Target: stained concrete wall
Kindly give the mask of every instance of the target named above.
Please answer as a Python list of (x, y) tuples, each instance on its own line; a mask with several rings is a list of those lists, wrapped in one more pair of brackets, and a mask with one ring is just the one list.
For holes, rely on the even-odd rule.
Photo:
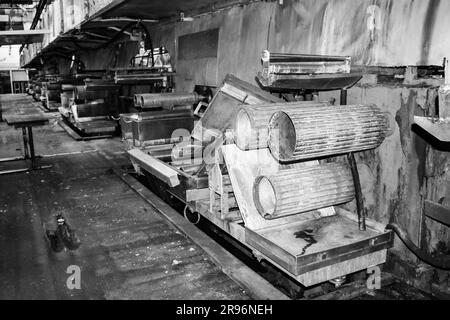
[[(450, 43), (444, 40), (450, 31), (450, 20), (447, 15), (450, 10), (450, 1), (424, 0), (419, 1), (401, 0), (286, 0), (283, 5), (273, 2), (258, 2), (197, 17), (191, 22), (180, 22), (151, 28), (153, 39), (156, 45), (164, 45), (170, 50), (176, 62), (177, 38), (182, 35), (220, 27), (219, 50), (217, 77), (202, 79), (205, 84), (221, 80), (226, 73), (233, 73), (244, 80), (253, 81), (256, 73), (260, 68), (260, 57), (262, 49), (268, 49), (274, 52), (349, 55), (353, 57), (355, 64), (384, 66), (424, 65), (442, 65), (443, 57), (450, 53)], [(178, 83), (181, 89), (187, 89), (193, 86), (191, 79), (185, 75), (179, 75)], [(203, 72), (197, 68), (194, 72)]]
[[(436, 201), (442, 198), (448, 202), (450, 198), (450, 190), (444, 187), (450, 183), (450, 177), (448, 152), (442, 152), (433, 148), (425, 138), (413, 131), (414, 116), (424, 116), (428, 114), (434, 114), (435, 110), (437, 91), (436, 82), (429, 84), (418, 81), (414, 84), (399, 84), (377, 83), (357, 85), (348, 92), (348, 104), (355, 104), (373, 103), (389, 114), (391, 119), (392, 133), (378, 149), (360, 153), (356, 155), (363, 191), (364, 203), (369, 217), (385, 224), (396, 220), (408, 233), (412, 241), (419, 245), (421, 240), (422, 219), (426, 219), (424, 234), (427, 239), (427, 251), (432, 252), (437, 252), (442, 244), (448, 245), (450, 241), (450, 233), (448, 228), (422, 216), (422, 206), (425, 199)], [(407, 260), (416, 261), (416, 259), (397, 238), (394, 248), (398, 255)], [(333, 98), (339, 101), (339, 92), (320, 93), (320, 99), (327, 100)], [(351, 209), (355, 210), (354, 205), (350, 205)]]

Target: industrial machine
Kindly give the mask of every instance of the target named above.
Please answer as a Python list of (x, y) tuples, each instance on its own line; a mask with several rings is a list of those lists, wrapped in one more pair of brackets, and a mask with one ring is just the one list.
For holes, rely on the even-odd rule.
[(114, 82), (121, 86), (120, 107), (121, 105), (120, 123), (122, 138), (129, 146), (143, 146), (149, 141), (170, 139), (174, 130), (179, 129), (188, 132), (192, 129), (194, 121), (193, 114), (193, 105), (199, 101), (201, 97), (191, 93), (173, 93), (173, 77), (175, 73), (172, 68), (170, 54), (164, 47), (154, 48), (148, 43), (146, 48), (145, 43), (141, 42), (140, 52), (132, 58), (128, 67), (110, 69), (114, 74)]
[(42, 91), (41, 86), (42, 88), (42, 83), (40, 77), (36, 77), (32, 79), (31, 79), (29, 83), (29, 87), (28, 92), (33, 98), (36, 101), (41, 101), (41, 95)]
[(114, 79), (116, 83), (126, 85), (142, 85), (146, 84), (151, 85), (159, 89), (158, 91), (166, 91), (172, 87), (172, 76), (176, 73), (172, 70), (170, 53), (163, 47), (159, 48), (155, 48), (151, 50), (140, 50), (142, 51), (131, 59), (130, 66), (125, 68), (114, 68), (111, 70), (115, 72)]
[(58, 106), (57, 105), (59, 98), (59, 93), (54, 91), (59, 91), (60, 81), (59, 83), (60, 77), (58, 74), (48, 73), (42, 73), (39, 78), (38, 87), (39, 85), (39, 97), (35, 97), (35, 100), (40, 102), (45, 109), (49, 111), (57, 111)]
[(262, 54), (261, 58), (263, 69), (257, 76), (258, 83), (265, 89), (272, 91), (285, 91), (289, 89), (293, 91), (304, 90), (339, 90), (342, 88), (350, 87), (357, 83), (361, 78), (361, 73), (351, 71), (351, 57), (347, 56), (327, 56), (321, 55), (289, 54), (271, 53), (265, 49)]
[(33, 76), (29, 81), (27, 93), (33, 96), (34, 100), (42, 103), (42, 106), (48, 111), (53, 112), (58, 111), (61, 104), (62, 86), (72, 83), (72, 78), (68, 76), (56, 74), (49, 74), (42, 73), (39, 75)]
[(118, 97), (119, 86), (109, 80), (88, 78), (83, 80), (84, 85), (65, 85), (61, 87), (63, 94), (61, 107), (59, 109), (65, 123), (68, 125), (83, 137), (109, 137), (114, 135), (118, 128), (118, 121), (112, 118), (118, 115)]
[(143, 47), (138, 54), (132, 58), (128, 67), (122, 67), (109, 69), (114, 73), (113, 79), (115, 83), (121, 86), (122, 90), (121, 101), (126, 109), (135, 94), (148, 93), (172, 92), (173, 88), (173, 77), (175, 73), (172, 68), (170, 60), (170, 53), (163, 47), (146, 50)]
[(54, 81), (50, 82), (46, 82), (44, 86), (45, 98), (43, 102), (44, 107), (49, 111), (57, 111), (60, 106), (61, 100), (61, 83), (57, 81)]
[[(352, 153), (377, 148), (384, 140), (388, 131), (388, 120), (376, 105), (333, 106), (329, 102), (309, 101), (288, 102), (228, 74), (190, 135), (177, 139), (149, 143), (144, 147), (135, 147), (127, 152), (137, 172), (148, 177), (153, 190), (164, 199), (173, 196), (185, 203), (185, 216), (207, 219), (251, 250), (256, 258), (268, 261), (304, 286), (309, 287), (384, 263), (387, 250), (393, 243), (393, 233), (380, 224), (367, 218), (363, 209), (359, 177)], [(303, 65), (304, 60), (287, 59), (291, 70), (300, 70), (298, 75), (286, 74), (288, 82), (280, 75), (265, 83), (267, 88), (281, 90), (286, 83), (289, 90), (304, 90), (297, 85), (307, 80), (303, 72), (310, 73), (313, 83), (304, 86), (309, 90), (347, 88), (359, 80), (362, 76), (350, 72), (349, 59), (329, 57), (308, 56), (307, 66)], [(318, 83), (312, 74), (314, 67), (332, 75), (332, 79), (343, 81), (337, 84), (322, 77)], [(355, 200), (358, 209), (356, 213), (348, 211), (343, 205)], [(269, 73), (277, 73), (282, 69), (269, 67)]]
[(154, 145), (156, 141), (169, 141), (172, 139), (178, 140), (181, 136), (189, 136), (194, 126), (194, 116), (193, 111), (195, 106), (207, 98), (196, 93), (182, 92), (175, 92), (173, 93), (158, 93), (136, 94), (134, 98), (134, 106), (140, 112), (121, 114), (120, 121), (123, 140), (134, 147), (140, 147), (145, 148), (146, 145)]

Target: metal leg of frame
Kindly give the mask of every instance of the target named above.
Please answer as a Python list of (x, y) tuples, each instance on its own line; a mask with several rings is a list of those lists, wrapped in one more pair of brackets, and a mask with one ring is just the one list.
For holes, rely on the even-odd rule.
[(33, 170), (39, 170), (53, 167), (51, 165), (45, 166), (37, 166), (36, 159), (40, 156), (36, 156), (35, 152), (33, 134), (31, 126), (26, 128), (22, 128), (23, 138), (24, 144), (24, 148), (25, 158), (16, 158), (0, 159), (0, 162), (12, 161), (16, 160), (31, 159), (31, 166), (27, 168), (18, 169), (10, 170), (0, 171), (0, 175), (32, 171)]
[(36, 166), (36, 160), (35, 153), (33, 136), (32, 127), (28, 127), (29, 146), (30, 150), (31, 162), (31, 167), (33, 170)]
[(6, 162), (10, 162), (22, 160), (25, 160), (25, 157), (23, 156), (19, 156), (21, 157), (14, 157), (6, 158), (2, 158), (0, 159), (0, 163)]
[(353, 178), (355, 190), (356, 200), (358, 219), (359, 229), (362, 231), (366, 231), (366, 213), (364, 208), (364, 204), (362, 194), (362, 190), (360, 182), (359, 173), (357, 167), (356, 161), (353, 153), (348, 153), (347, 157), (351, 170)]
[[(366, 230), (366, 213), (364, 208), (364, 204), (362, 196), (362, 190), (359, 175), (355, 158), (354, 153), (348, 153), (347, 157), (351, 170), (353, 178), (355, 190), (356, 200), (358, 219), (359, 228), (362, 232)], [(347, 105), (347, 89), (342, 89), (340, 93), (340, 105)]]
[(22, 129), (23, 142), (24, 146), (24, 160), (29, 159), (28, 147), (28, 143), (27, 130), (24, 126)]

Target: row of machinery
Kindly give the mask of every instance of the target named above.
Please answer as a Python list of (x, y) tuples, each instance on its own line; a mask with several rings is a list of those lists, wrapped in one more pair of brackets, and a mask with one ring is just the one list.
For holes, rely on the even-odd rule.
[[(132, 58), (128, 67), (122, 68), (110, 68), (106, 70), (85, 70), (84, 65), (79, 59), (75, 59), (84, 68), (77, 68), (71, 75), (47, 74), (41, 71), (38, 76), (31, 80), (28, 87), (29, 93), (49, 111), (59, 111), (62, 117), (61, 126), (75, 138), (86, 139), (112, 136), (119, 131), (119, 115), (128, 113), (139, 114), (150, 110), (154, 111), (158, 108), (142, 106), (133, 103), (134, 94), (169, 93), (173, 90), (172, 78), (175, 73), (170, 63), (170, 55), (164, 47), (148, 50), (141, 50), (136, 56)], [(182, 110), (177, 106), (175, 114)], [(160, 112), (159, 118), (164, 117), (164, 114)], [(185, 111), (183, 116), (189, 116)]]

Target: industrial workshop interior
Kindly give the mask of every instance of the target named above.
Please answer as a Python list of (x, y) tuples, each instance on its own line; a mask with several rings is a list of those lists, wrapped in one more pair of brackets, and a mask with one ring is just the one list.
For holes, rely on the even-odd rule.
[[(172, 315), (274, 315), (283, 308), (274, 301), (317, 300), (450, 300), (450, 0), (0, 0), (0, 300), (172, 300)], [(220, 301), (221, 309), (207, 306)]]

